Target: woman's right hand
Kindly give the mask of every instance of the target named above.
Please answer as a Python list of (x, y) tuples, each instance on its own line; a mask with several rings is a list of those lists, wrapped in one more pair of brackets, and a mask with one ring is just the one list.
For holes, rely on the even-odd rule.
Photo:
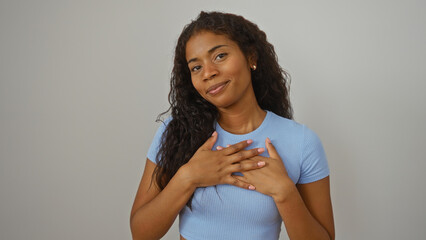
[(212, 149), (217, 139), (217, 132), (214, 132), (210, 138), (199, 148), (190, 160), (186, 164), (182, 166), (182, 172), (194, 187), (205, 187), (220, 184), (229, 184), (248, 189), (255, 190), (254, 186), (249, 183), (244, 182), (232, 176), (232, 173), (246, 171), (260, 168), (264, 166), (266, 162), (260, 161), (244, 161), (248, 159), (264, 152), (264, 148), (255, 148), (248, 150), (243, 150), (252, 143), (252, 140), (243, 141), (230, 146), (220, 151), (213, 151)]

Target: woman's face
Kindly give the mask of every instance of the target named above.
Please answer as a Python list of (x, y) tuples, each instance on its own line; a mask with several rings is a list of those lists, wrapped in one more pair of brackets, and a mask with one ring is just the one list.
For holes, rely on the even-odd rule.
[[(192, 36), (187, 43), (186, 48), (186, 58), (191, 75), (193, 85), (200, 95), (218, 108), (227, 108), (239, 103), (245, 102), (245, 99), (254, 94), (251, 81), (251, 74), (250, 65), (255, 63), (250, 64), (245, 56), (236, 43), (224, 35), (220, 35), (207, 31), (202, 31)], [(251, 92), (253, 94), (246, 94)]]

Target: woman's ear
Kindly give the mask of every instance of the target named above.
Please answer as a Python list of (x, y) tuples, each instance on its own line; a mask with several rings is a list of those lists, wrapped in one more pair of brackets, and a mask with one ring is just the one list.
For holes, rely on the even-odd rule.
[(257, 54), (255, 50), (253, 49), (249, 52), (251, 52), (248, 56), (248, 63), (251, 69), (254, 70), (257, 66)]

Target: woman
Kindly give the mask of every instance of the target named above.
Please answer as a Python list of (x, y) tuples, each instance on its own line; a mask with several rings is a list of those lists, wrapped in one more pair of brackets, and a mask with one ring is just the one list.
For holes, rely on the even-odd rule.
[(282, 220), (291, 239), (334, 239), (334, 226), (329, 187), (329, 172), (326, 158), (320, 141), (314, 132), (292, 120), (292, 111), (287, 90), (288, 76), (280, 67), (272, 45), (267, 42), (265, 34), (254, 24), (240, 16), (216, 12), (201, 12), (197, 19), (185, 27), (177, 42), (169, 97), (171, 116), (159, 128), (149, 150), (145, 168), (131, 213), (131, 231), (134, 239), (160, 239), (169, 229), (179, 213), (181, 239), (278, 239)]

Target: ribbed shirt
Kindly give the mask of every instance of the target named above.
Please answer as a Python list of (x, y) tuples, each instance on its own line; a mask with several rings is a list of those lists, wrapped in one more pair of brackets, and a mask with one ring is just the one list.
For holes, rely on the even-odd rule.
[[(192, 210), (185, 206), (179, 214), (179, 226), (180, 234), (188, 240), (214, 240), (218, 239), (225, 240), (229, 239), (236, 240), (278, 240), (281, 229), (282, 219), (272, 198), (256, 191), (244, 189), (234, 186), (225, 184), (196, 189), (192, 202)], [(258, 128), (249, 133), (239, 135), (230, 133), (222, 129), (216, 121), (215, 127), (218, 134), (218, 138), (213, 150), (218, 146), (224, 146), (246, 140), (252, 139), (253, 143), (247, 148), (265, 147), (265, 138), (270, 138), (282, 160), (289, 176), (295, 184), (304, 184), (319, 180), (329, 175), (329, 168), (323, 147), (317, 135), (307, 127), (292, 120), (281, 117), (272, 112), (267, 111), (266, 117)], [(155, 163), (162, 135), (169, 120), (159, 127), (148, 152), (148, 159)], [(267, 150), (261, 156), (269, 157)]]

